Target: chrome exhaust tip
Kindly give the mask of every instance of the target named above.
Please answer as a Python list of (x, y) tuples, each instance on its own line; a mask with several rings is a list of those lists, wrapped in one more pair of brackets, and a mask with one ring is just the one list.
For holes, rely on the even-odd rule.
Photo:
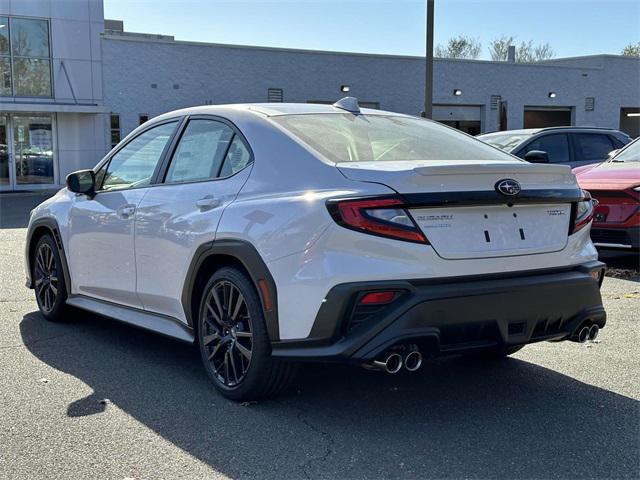
[(393, 374), (399, 372), (402, 368), (403, 364), (403, 360), (401, 355), (397, 353), (392, 353), (386, 358), (385, 362), (385, 368), (388, 373)]
[(382, 361), (378, 360), (373, 362), (372, 365), (375, 369), (385, 370), (387, 373), (392, 374), (398, 373), (402, 368), (403, 364), (403, 360), (401, 355), (397, 353), (391, 353)]
[(589, 338), (590, 333), (590, 329), (587, 325), (579, 331), (578, 336), (578, 342), (581, 343), (585, 343)]
[(418, 350), (414, 350), (407, 354), (404, 360), (404, 364), (407, 371), (413, 372), (417, 371), (421, 367), (423, 359), (422, 355)]
[(588, 338), (590, 341), (594, 341), (597, 337), (599, 333), (599, 326), (594, 324), (594, 325), (591, 326), (589, 330)]

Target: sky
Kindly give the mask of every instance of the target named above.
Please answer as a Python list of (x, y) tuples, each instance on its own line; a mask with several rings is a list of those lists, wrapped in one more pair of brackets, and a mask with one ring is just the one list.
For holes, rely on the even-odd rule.
[[(425, 55), (425, 0), (419, 0), (114, 0), (104, 0), (105, 18), (123, 20), (126, 31), (173, 35), (178, 40), (217, 43), (404, 55)], [(448, 38), (462, 34), (479, 40), (482, 44), (481, 58), (489, 59), (488, 47), (490, 40), (503, 35), (514, 35), (517, 42), (532, 40), (535, 44), (549, 42), (558, 57), (565, 57), (605, 53), (618, 54), (626, 44), (640, 41), (640, 0), (435, 0), (435, 44), (445, 44)]]

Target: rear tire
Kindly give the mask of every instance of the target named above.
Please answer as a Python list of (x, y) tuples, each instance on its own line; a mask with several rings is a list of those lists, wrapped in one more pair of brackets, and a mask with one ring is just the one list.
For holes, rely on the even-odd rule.
[(273, 359), (260, 298), (252, 282), (245, 273), (234, 267), (224, 267), (213, 274), (205, 287), (200, 304), (198, 322), (198, 342), (203, 364), (215, 387), (223, 396), (235, 401), (246, 401), (275, 396), (287, 388), (295, 377), (296, 364)]
[(39, 310), (46, 320), (54, 322), (62, 322), (70, 320), (68, 308), (66, 304), (67, 296), (67, 287), (65, 281), (60, 254), (52, 236), (46, 234), (39, 238), (30, 261), (35, 295)]

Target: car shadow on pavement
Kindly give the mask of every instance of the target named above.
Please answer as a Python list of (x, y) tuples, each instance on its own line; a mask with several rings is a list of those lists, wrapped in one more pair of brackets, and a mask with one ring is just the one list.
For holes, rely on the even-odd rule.
[(638, 470), (637, 418), (639, 402), (516, 358), (487, 363), (458, 357), (430, 361), (416, 374), (391, 375), (338, 366), (306, 366), (292, 392), (278, 399), (242, 405), (225, 400), (215, 392), (192, 347), (89, 314), (79, 314), (83, 319), (69, 324), (49, 324), (35, 311), (24, 316), (20, 326), (24, 344), (39, 360), (86, 383), (95, 393), (71, 402), (66, 413), (74, 417), (100, 414), (107, 408), (119, 408), (179, 448), (229, 477), (310, 478), (461, 478), (535, 478), (634, 477)]

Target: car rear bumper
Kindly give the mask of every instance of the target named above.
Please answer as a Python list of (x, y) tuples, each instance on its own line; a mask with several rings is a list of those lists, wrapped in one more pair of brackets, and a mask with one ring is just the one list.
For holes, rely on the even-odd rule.
[[(499, 275), (433, 280), (380, 281), (342, 284), (331, 289), (317, 316), (310, 335), (307, 339), (278, 341), (272, 344), (273, 355), (280, 358), (314, 361), (333, 361), (353, 363), (368, 363), (394, 345), (414, 343), (419, 345), (424, 354), (447, 354), (507, 345), (518, 345), (547, 340), (565, 340), (586, 321), (604, 327), (606, 319), (599, 288), (604, 274), (605, 265), (599, 261), (568, 268), (528, 272), (515, 275)], [(379, 309), (359, 306), (358, 300), (365, 291), (399, 290), (403, 293), (390, 304)]]
[(594, 225), (591, 230), (591, 238), (593, 242), (597, 247), (604, 248), (636, 249), (640, 248), (640, 227), (612, 228), (602, 228)]

